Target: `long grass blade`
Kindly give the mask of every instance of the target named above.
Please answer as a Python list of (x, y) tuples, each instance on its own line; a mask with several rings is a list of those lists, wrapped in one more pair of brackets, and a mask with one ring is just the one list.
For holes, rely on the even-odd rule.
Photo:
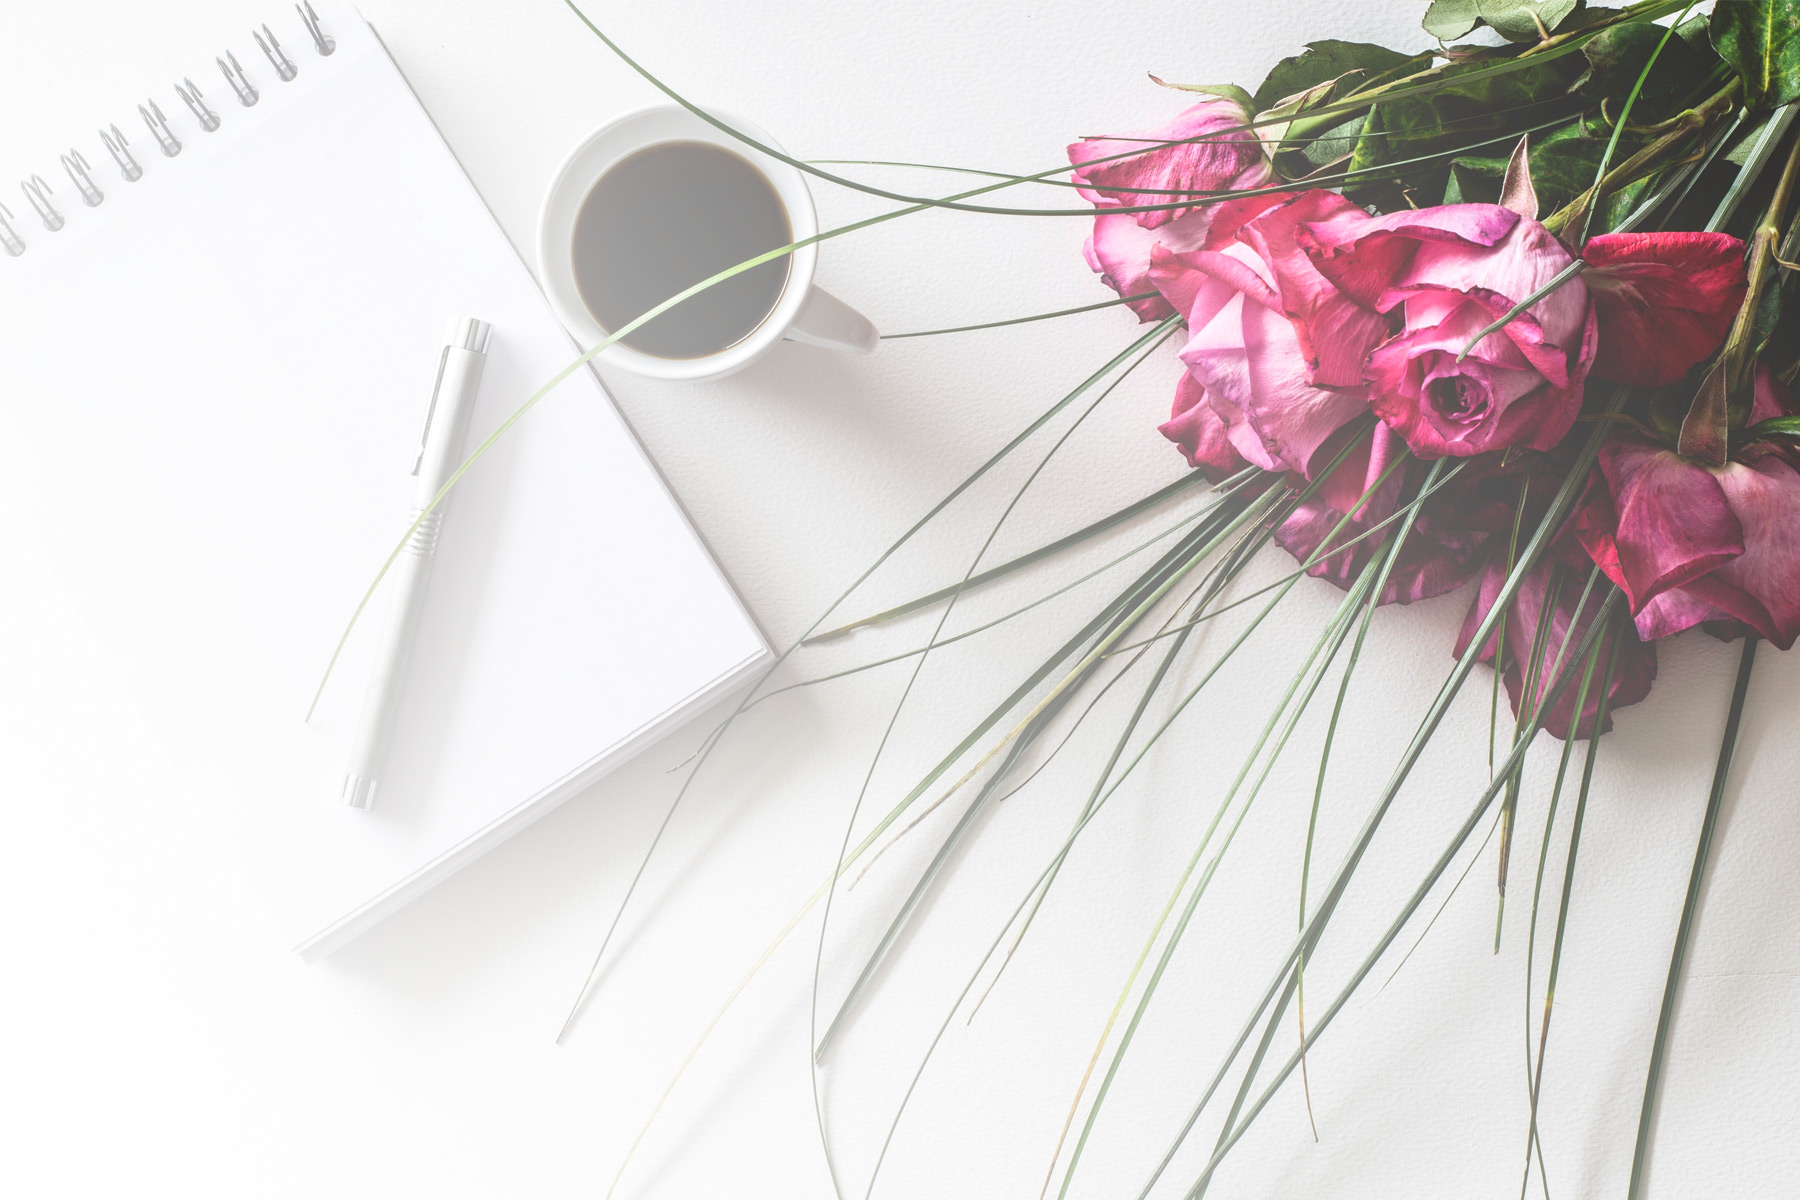
[[(1186, 1195), (1195, 1197), (1293, 1071), (1302, 1054), (1313, 1047), (1408, 922), (1470, 836), (1502, 788), (1505, 773), (1522, 761), (1531, 739), (1527, 739), (1515, 747), (1502, 767), (1502, 775), (1490, 782), (1457, 833), (1379, 941), (1310, 1032), (1306, 1043), (1291, 1055), (1208, 1162)], [(1603, 602), (1599, 618), (1585, 635), (1579, 653), (1585, 655), (1599, 639), (1619, 599), (1615, 590)], [(1551, 704), (1573, 680), (1572, 673), (1552, 682), (1549, 700)], [(1305, 942), (1310, 947), (1324, 927), (1316, 914)], [(1289, 973), (1293, 955), (1269, 991), (1272, 997)], [(1541, 727), (1542, 713), (1532, 723)], [(1479, 646), (1486, 639), (1478, 636), (1474, 646)], [(1333, 905), (1342, 894), (1329, 898)]]
[(1668, 25), (1643, 67), (1628, 94), (1600, 159), (1594, 183), (1589, 190), (1580, 230), (1575, 245), (1584, 245), (1588, 239), (1595, 213), (1600, 207), (1608, 172), (1630, 116), (1649, 76), (1678, 26), (1695, 6), (1691, 1), (1681, 11), (1676, 20)]
[(796, 681), (761, 693), (749, 707), (753, 708), (788, 691), (813, 686), (896, 662), (973, 637), (1019, 617), (1085, 584), (1200, 521), (1214, 515), (1218, 506), (1237, 494), (1238, 488), (1223, 493), (1209, 505), (1185, 515), (1178, 521), (1095, 568), (1018, 607), (990, 620), (957, 633), (941, 637), (923, 646), (826, 674)]
[[(1572, 819), (1557, 920), (1540, 1026), (1535, 1069), (1530, 1080), (1527, 1142), (1520, 1195), (1523, 1200), (1528, 1189), (1533, 1152), (1538, 1146), (1538, 1115), (1547, 1045), (1581, 837), (1600, 741), (1599, 731), (1605, 726), (1622, 637), (1615, 636), (1599, 696), (1594, 733), (1589, 739), (1585, 764)], [(1603, 643), (1598, 641), (1588, 659), (1588, 666), (1578, 694), (1577, 705), (1585, 703), (1585, 695)]]
[(599, 966), (644, 873), (670, 823), (718, 739), (751, 704), (759, 688), (839, 606), (918, 533), (1016, 449), (1128, 359), (1164, 335), (1176, 323), (1172, 317), (1141, 336), (1034, 419), (951, 490), (874, 560), (763, 672), (755, 686), (746, 691), (718, 731), (706, 745), (668, 807), (615, 912), (556, 1040), (565, 1037), (598, 975)]
[[(1064, 678), (1063, 685), (1038, 704), (1041, 709), (1103, 656), (1099, 650), (1137, 622), (1171, 587), (1247, 523), (1257, 520), (1273, 501), (1272, 494), (1246, 507), (1232, 522), (1200, 544), (1190, 544), (1186, 539), (1070, 640), (980, 724), (918, 785), (865, 842), (879, 835), (903, 807), (909, 807), (1008, 712), (1014, 708), (1080, 646), (1098, 637), (1099, 641)], [(816, 1057), (823, 1057), (897, 937), (901, 921), (896, 921), (880, 940), (817, 1046)], [(983, 763), (1004, 748), (1004, 743), (989, 752)], [(1036, 715), (1035, 709), (1020, 725), (1028, 725)], [(981, 770), (981, 762), (970, 773)]]
[[(1357, 608), (1385, 582), (1387, 570), (1364, 571), (1343, 598), (1338, 609), (1269, 718), (1199, 842), (1144, 945), (1103, 1030), (1094, 1054), (1096, 1062), (1145, 962), (1184, 892), (1190, 897), (1169, 936), (1101, 1080), (1072, 1152), (1057, 1196), (1066, 1196), (1100, 1113), (1141, 1021), (1214, 873), (1286, 743), (1350, 631)], [(1277, 744), (1219, 849), (1189, 892), (1188, 886), (1224, 816), (1231, 810), (1240, 789), (1323, 651), (1325, 656), (1299, 704), (1295, 706)], [(1401, 455), (1364, 495), (1364, 503), (1407, 458)], [(1351, 516), (1346, 515), (1320, 545), (1327, 548)], [(1409, 513), (1414, 519), (1423, 500), (1415, 499)], [(1432, 478), (1443, 469), (1442, 463), (1433, 465)]]
[(1152, 291), (1049, 312), (962, 326), (880, 335), (883, 342), (991, 329), (1052, 319), (1115, 307), (1139, 301), (1157, 298), (1161, 293)]
[[(936, 590), (926, 595), (810, 637), (804, 644), (817, 645), (838, 638), (854, 631), (910, 614), (1003, 577), (1060, 553), (1151, 510), (1207, 481), (1202, 472), (1190, 471), (1156, 491), (1076, 531), (1008, 561), (970, 576), (966, 581)], [(1217, 487), (1228, 493), (1248, 481), (1252, 470), (1237, 475)]]
[[(934, 198), (887, 190), (825, 170), (811, 162), (793, 157), (742, 132), (683, 97), (631, 57), (584, 13), (574, 0), (564, 0), (567, 7), (621, 62), (698, 118), (753, 149), (816, 178), (869, 195), (912, 206), (940, 208), (954, 211), (1011, 216), (1092, 217), (1093, 208), (1055, 209), (1013, 208), (963, 203), (967, 196)], [(1579, 38), (1544, 49), (1534, 57), (1520, 56), (1448, 78), (1404, 86), (1404, 80), (1381, 89), (1381, 98), (1388, 102), (1418, 96), (1529, 68), (1575, 52), (1614, 21), (1592, 25)], [(1200, 201), (1217, 201), (1274, 189), (1268, 188), (1229, 190), (1192, 189), (1182, 200), (1162, 204), (1121, 206), (1108, 210), (1120, 214), (1166, 211), (1190, 207)], [(1146, 140), (1152, 146), (1172, 146), (1206, 141), (1288, 120), (1284, 117), (1255, 120), (1241, 126), (1184, 139)], [(1519, 130), (1504, 135), (1385, 166), (1393, 168), (1455, 156), (1482, 146), (1517, 140)], [(973, 194), (1035, 182), (1068, 173), (1070, 166), (1065, 162), (1045, 171), (1025, 176), (1006, 175)], [(1372, 96), (1316, 109), (1308, 114), (1309, 120), (1351, 114), (1368, 107)], [(1647, 20), (1674, 11), (1665, 0), (1658, 0), (1635, 11), (1633, 18)], [(1089, 166), (1143, 154), (1146, 148), (1140, 147), (1090, 161)], [(1319, 184), (1344, 181), (1315, 178), (1309, 182)], [(1377, 178), (1377, 173), (1358, 172), (1359, 178)], [(1547, 122), (1538, 129), (1551, 129), (1561, 122)]]
[[(1203, 1109), (1255, 1029), (1264, 1012), (1283, 987), (1291, 969), (1323, 933), (1337, 905), (1399, 791), (1412, 770), (1497, 626), (1501, 615), (1521, 587), (1525, 577), (1546, 551), (1551, 537), (1560, 526), (1585, 483), (1607, 430), (1603, 422), (1589, 435), (1517, 563), (1502, 584), (1494, 604), (1473, 635), (1467, 650), (1458, 660), (1429, 709), (1334, 876), (1319, 907), (1277, 971), (1210, 1082), (1141, 1194), (1147, 1194), (1174, 1156)], [(1628, 389), (1618, 388), (1604, 407), (1604, 411), (1617, 411), (1629, 396)], [(1523, 747), (1515, 749), (1513, 759), (1523, 758)]]
[(1672, 1026), (1679, 987), (1712, 846), (1717, 829), (1747, 696), (1758, 638), (1750, 633), (1745, 639), (1721, 745), (1672, 953), (1649, 1063), (1634, 1148), (1627, 1200), (1639, 1200), (1646, 1177), (1650, 1139), (1654, 1125), (1669, 1031)]
[[(888, 744), (927, 661), (928, 655), (920, 655), (894, 706), (845, 823), (843, 837), (827, 886), (817, 937), (810, 989), (808, 1043), (817, 1040), (818, 1002), (824, 954), (838, 879), (843, 875), (854, 829)], [(1161, 345), (1165, 334), (1122, 370), (1052, 444), (1009, 501), (965, 571), (964, 582), (976, 572), (983, 557), (1029, 489), (1074, 434), (1125, 379)], [(1038, 710), (1036, 726), (1017, 741), (1005, 761), (979, 792), (917, 887), (898, 923), (902, 923), (950, 854), (1015, 763), (1035, 738), (1035, 729), (1053, 720), (1059, 703)], [(809, 1069), (816, 1124), (823, 1154), (835, 1194), (842, 1195), (832, 1152), (815, 1058)], [(940, 615), (931, 639), (939, 637), (960, 596), (960, 589)]]
[[(1363, 601), (1363, 614), (1351, 655), (1346, 663), (1327, 733), (1309, 824), (1306, 855), (1309, 859), (1330, 745), (1363, 642), (1388, 580), (1423, 505), (1426, 491), (1443, 471), (1445, 463), (1440, 459), (1433, 464), (1425, 485), (1408, 510), (1408, 520), (1401, 524), (1376, 573), (1365, 568), (1365, 573), (1376, 576)], [(1223, 1123), (1220, 1143), (1232, 1128), (1270, 1047), (1290, 997), (1297, 1002), (1296, 1011), (1301, 1042), (1305, 1042), (1303, 1009), (1297, 1004), (1302, 994), (1305, 952), (1295, 959), (1293, 978), (1271, 1013), (1264, 1034), (1250, 1060), (1237, 1093)], [(1289, 734), (1329, 667), (1328, 658), (1289, 726)], [(1304, 892), (1305, 869), (1303, 865), (1300, 925), (1303, 930), (1305, 921)], [(1309, 1123), (1317, 1140), (1316, 1124), (1312, 1124), (1309, 1084), (1306, 1084)], [(1307, 1080), (1305, 1055), (1301, 1059), (1303, 1083)], [(1275, 762), (1273, 755), (1264, 770), (1264, 778)]]

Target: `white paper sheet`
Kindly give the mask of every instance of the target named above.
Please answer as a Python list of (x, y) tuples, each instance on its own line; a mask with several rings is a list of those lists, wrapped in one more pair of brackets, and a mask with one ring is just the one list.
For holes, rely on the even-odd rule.
[(210, 806), (285, 937), (302, 954), (323, 953), (522, 825), (762, 664), (766, 644), (590, 371), (580, 368), (497, 444), (454, 493), (387, 775), (374, 812), (349, 810), (336, 799), (382, 596), (353, 637), (312, 722), (302, 717), (346, 620), (408, 522), (411, 467), (448, 315), (477, 315), (495, 326), (471, 448), (575, 356), (527, 272), (369, 28), (347, 10), (330, 15), (339, 46), (329, 58), (289, 44), (301, 74), (282, 84), (254, 50), (237, 48), (264, 96), (254, 109), (214, 96), (224, 124), (208, 135), (182, 110), (169, 114), (184, 150), (171, 160), (134, 135), (145, 178), (129, 185), (103, 160), (94, 173), (108, 198), (54, 234), (20, 221), (31, 248), (1, 265), (0, 474), (169, 748)]

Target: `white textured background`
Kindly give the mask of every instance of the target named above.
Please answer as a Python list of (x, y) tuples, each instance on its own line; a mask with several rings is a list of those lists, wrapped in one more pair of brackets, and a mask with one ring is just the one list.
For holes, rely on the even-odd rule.
[[(587, 1197), (601, 1194), (655, 1097), (732, 985), (828, 869), (904, 667), (786, 696), (748, 719), (703, 776), (646, 881), (602, 987), (564, 1048), (550, 1042), (697, 734), (663, 746), (316, 968), (278, 948), (17, 523), (0, 514), (0, 1194), (24, 1197)], [(628, 48), (694, 98), (745, 113), (804, 155), (1044, 170), (1071, 137), (1149, 121), (1181, 104), (1143, 78), (1254, 83), (1301, 39), (1340, 36), (1412, 45), (1422, 5), (1057, 2), (592, 1), (589, 11)], [(773, 639), (789, 639), (892, 538), (1015, 430), (1134, 335), (1115, 310), (1019, 329), (895, 343), (863, 361), (790, 346), (726, 384), (686, 387), (608, 381)], [(1089, 1049), (1161, 902), (1336, 592), (1305, 582), (1244, 660), (1218, 679), (1088, 834), (1028, 941), (973, 1025), (956, 1017), (891, 1146), (878, 1195), (1034, 1197)], [(1220, 1197), (1515, 1195), (1525, 1147), (1523, 932), (1547, 775), (1541, 750), (1528, 780), (1503, 952), (1494, 957), (1491, 849), (1393, 986), (1355, 999), (1311, 1060), (1315, 1145), (1298, 1092), (1281, 1094), (1219, 1177)], [(1648, 1044), (1736, 652), (1692, 636), (1667, 647), (1657, 691), (1606, 740), (1583, 847), (1541, 1116), (1555, 1196), (1622, 1196)], [(1791, 1196), (1800, 1174), (1795, 895), (1798, 659), (1765, 652), (1680, 1009), (1654, 1160), (1652, 1197)], [(365, 8), (517, 246), (531, 245), (538, 197), (565, 149), (596, 124), (654, 96), (553, 0), (367, 0)], [(1224, 862), (1095, 1135), (1072, 1195), (1132, 1195), (1291, 933), (1319, 721), (1308, 719)], [(917, 1059), (985, 945), (1065, 832), (1098, 763), (1091, 736), (986, 820), (820, 1077), (844, 1193), (859, 1196)], [(830, 1196), (808, 1086), (806, 1008), (818, 924), (805, 924), (725, 1019), (646, 1139), (621, 1195)], [(54, 152), (183, 73), (208, 80), (219, 39), (291, 10), (269, 2), (7, 1), (0, 50), (0, 181), (54, 167)], [(932, 213), (827, 246), (819, 278), (890, 331), (1005, 317), (1103, 298), (1078, 256), (1083, 224)], [(1444, 670), (1463, 598), (1379, 617), (1333, 765), (1317, 862), (1334, 865)], [(1485, 700), (1459, 704), (1398, 807), (1308, 980), (1319, 1007), (1472, 802), (1485, 773)], [(1003, 554), (1068, 529), (1176, 475), (1178, 459), (1154, 432), (1177, 371), (1166, 352), (1111, 398), (1039, 481), (996, 544)], [(868, 812), (883, 810), (1101, 594), (1094, 588), (932, 661), (871, 790)], [(948, 808), (901, 843), (835, 910), (822, 978), (827, 1011), (948, 824)], [(1021, 477), (1024, 459), (897, 559), (855, 611), (955, 579)], [(930, 626), (920, 620), (833, 651), (826, 669), (912, 646)], [(826, 225), (877, 210), (866, 198), (822, 187)], [(870, 172), (887, 183), (948, 190), (955, 177)], [(1005, 603), (984, 597), (953, 628)]]

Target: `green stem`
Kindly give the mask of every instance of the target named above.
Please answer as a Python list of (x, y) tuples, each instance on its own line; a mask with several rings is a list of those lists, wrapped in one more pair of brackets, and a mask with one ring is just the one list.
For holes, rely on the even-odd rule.
[(881, 340), (888, 341), (990, 329), (1051, 319), (1109, 308), (1159, 297), (1160, 292), (1151, 291), (1075, 307), (1027, 316), (954, 327), (881, 335)]
[[(1533, 1150), (1536, 1146), (1541, 1088), (1556, 987), (1558, 979), (1581, 837), (1600, 741), (1600, 733), (1607, 719), (1610, 698), (1624, 635), (1616, 633), (1607, 658), (1607, 665), (1598, 699), (1595, 725), (1590, 737), (1570, 835), (1539, 1036), (1536, 1064), (1529, 1091), (1528, 1135), (1521, 1194), (1523, 1200), (1528, 1186)], [(1589, 657), (1587, 674), (1590, 678), (1604, 641), (1596, 643)], [(1584, 678), (1579, 703), (1585, 703), (1588, 680)], [(1576, 708), (1577, 722), (1581, 708)]]
[(1641, 1107), (1628, 1190), (1628, 1200), (1639, 1200), (1644, 1182), (1650, 1136), (1653, 1127), (1669, 1032), (1672, 1025), (1679, 986), (1701, 894), (1713, 839), (1716, 833), (1747, 696), (1758, 637), (1746, 635), (1719, 754), (1697, 845), (1671, 958), (1652, 1048)]
[[(1630, 90), (1601, 157), (1596, 173), (1595, 182), (1588, 192), (1589, 200), (1583, 217), (1581, 230), (1575, 244), (1582, 245), (1588, 240), (1594, 216), (1600, 205), (1610, 165), (1625, 130), (1630, 115), (1650, 74), (1675, 31), (1675, 27), (1691, 12), (1693, 4), (1689, 3), (1665, 30), (1655, 49), (1649, 57)], [(1671, 124), (1671, 132), (1680, 131), (1685, 134), (1679, 120)]]
[[(970, 577), (961, 584), (945, 587), (901, 604), (809, 637), (804, 644), (817, 645), (839, 638), (856, 630), (898, 618), (975, 588), (1054, 555), (1155, 507), (1207, 480), (1202, 473), (1192, 470), (1160, 489), (1074, 532), (1020, 556)], [(1230, 489), (1248, 475), (1241, 473), (1215, 486)]]
[[(1300, 1059), (1317, 1042), (1410, 919), (1480, 821), (1502, 786), (1500, 777), (1490, 782), (1451, 842), (1370, 953), (1354, 973), (1303, 1044), (1291, 1055), (1230, 1135), (1209, 1160), (1185, 1196), (1192, 1198), (1204, 1185), (1297, 1066)], [(1578, 653), (1585, 655), (1598, 640), (1604, 622), (1615, 609), (1619, 593), (1615, 590), (1601, 607), (1601, 618), (1588, 632)], [(1502, 767), (1502, 775), (1518, 766), (1529, 744), (1529, 739), (1515, 747)], [(1309, 947), (1315, 944), (1329, 911), (1315, 917), (1304, 943)], [(1271, 998), (1289, 976), (1292, 955), (1268, 991)], [(1140, 1197), (1146, 1194), (1173, 1156), (1173, 1147)], [(1555, 683), (1551, 703), (1573, 679), (1572, 674)], [(1192, 1122), (1179, 1135), (1183, 1141)]]

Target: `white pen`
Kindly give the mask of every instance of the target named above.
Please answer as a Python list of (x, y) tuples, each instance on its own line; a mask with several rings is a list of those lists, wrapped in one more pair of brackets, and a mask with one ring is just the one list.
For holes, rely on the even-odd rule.
[(444, 503), (419, 520), (460, 462), (486, 358), (492, 325), (474, 318), (454, 317), (450, 323), (413, 470), (416, 481), (411, 519), (419, 524), (389, 571), (390, 606), (352, 743), (342, 797), (347, 805), (367, 810), (375, 800), (400, 703), (417, 625), (422, 612), (444, 517)]

